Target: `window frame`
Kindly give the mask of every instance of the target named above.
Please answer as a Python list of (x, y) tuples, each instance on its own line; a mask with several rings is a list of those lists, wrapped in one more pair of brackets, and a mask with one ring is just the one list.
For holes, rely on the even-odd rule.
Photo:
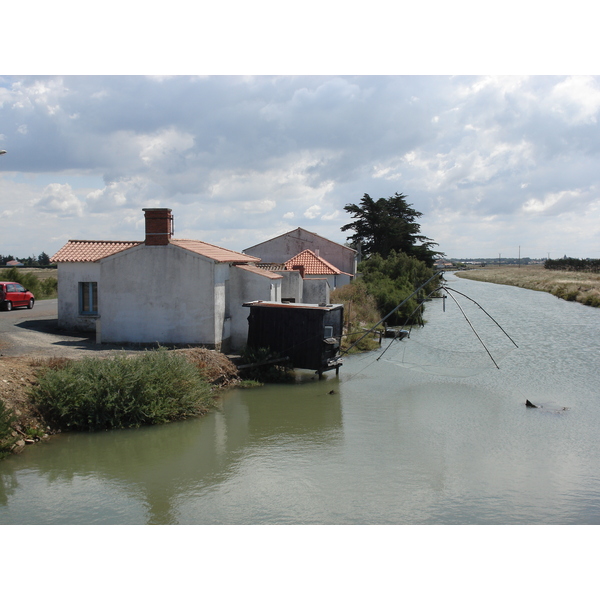
[[(98, 295), (97, 282), (78, 282), (78, 297), (79, 315), (90, 316), (98, 315)], [(85, 304), (87, 299), (87, 305)]]

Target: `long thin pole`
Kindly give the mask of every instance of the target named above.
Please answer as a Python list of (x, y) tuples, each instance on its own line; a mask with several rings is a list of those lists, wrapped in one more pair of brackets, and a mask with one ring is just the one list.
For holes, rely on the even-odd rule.
[(446, 287), (446, 290), (450, 296), (455, 302), (458, 307), (469, 325), (476, 336), (477, 337), (498, 370), (499, 367), (492, 355), (473, 326), (460, 305), (456, 299), (450, 291)]
[(342, 354), (347, 353), (363, 339), (373, 331), (377, 327), (386, 320), (395, 312), (422, 289), (424, 287), (437, 277), (441, 275), (441, 271), (435, 274), (424, 283), (386, 315), (377, 323), (357, 340), (348, 348), (340, 353)]

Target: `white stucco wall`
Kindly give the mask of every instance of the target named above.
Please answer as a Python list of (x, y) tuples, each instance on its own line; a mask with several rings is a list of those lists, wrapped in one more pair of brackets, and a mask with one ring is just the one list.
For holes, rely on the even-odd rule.
[(225, 327), (225, 282), (228, 277), (228, 268), (215, 268), (214, 261), (176, 246), (149, 246), (141, 245), (101, 260), (101, 284), (99, 288), (99, 302), (103, 342), (117, 343), (121, 342), (179, 344), (203, 344), (220, 347)]
[(100, 276), (100, 263), (89, 263), (59, 263), (57, 268), (58, 288), (58, 327), (62, 329), (71, 330), (88, 331), (92, 332), (96, 330), (96, 316), (79, 315), (79, 282), (99, 282)]
[(283, 277), (281, 285), (281, 298), (294, 298), (294, 302), (299, 303), (303, 302), (303, 281), (299, 271), (277, 271), (277, 273)]
[(235, 350), (242, 350), (247, 341), (248, 329), (248, 317), (251, 309), (242, 306), (243, 303), (258, 300), (281, 302), (281, 292), (282, 280), (281, 276), (275, 279), (266, 275), (252, 272), (233, 266), (230, 269), (230, 280), (231, 300), (230, 304), (231, 318), (231, 348)]
[(328, 304), (330, 303), (330, 285), (326, 278), (320, 277), (313, 277), (309, 278), (305, 278), (303, 282), (303, 303), (308, 304), (319, 304), (323, 303)]
[(263, 242), (245, 250), (244, 253), (261, 258), (263, 262), (282, 263), (292, 258), (305, 249), (309, 249), (314, 252), (319, 251), (319, 255), (342, 271), (351, 275), (356, 274), (356, 253), (351, 249), (304, 230), (295, 230), (288, 234)]

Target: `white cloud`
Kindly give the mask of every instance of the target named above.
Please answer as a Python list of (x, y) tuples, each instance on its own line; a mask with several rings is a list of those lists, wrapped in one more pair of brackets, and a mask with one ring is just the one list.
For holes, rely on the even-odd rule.
[(263, 200), (249, 201), (241, 203), (242, 210), (247, 213), (266, 213), (272, 211), (276, 208), (276, 203), (274, 200), (264, 199)]
[(81, 216), (83, 213), (83, 204), (79, 198), (74, 194), (69, 184), (63, 184), (53, 183), (45, 187), (41, 197), (35, 204), (35, 208), (44, 212), (57, 213), (66, 216)]
[[(422, 232), (440, 243), (441, 251), (486, 248), (515, 245), (527, 226), (548, 245), (548, 230), (557, 235), (556, 246), (565, 245), (564, 254), (590, 256), (590, 230), (597, 226), (598, 182), (600, 86), (599, 77), (169, 77), (101, 77), (0, 77), (0, 141), (8, 153), (0, 158), (0, 213), (10, 213), (11, 226), (1, 233), (6, 252), (28, 256), (32, 246), (52, 254), (59, 248), (50, 246), (66, 236), (133, 239), (143, 225), (141, 207), (162, 205), (173, 208), (179, 233), (217, 243), (224, 239), (234, 241), (238, 251), (283, 228), (309, 226), (337, 242), (346, 241), (339, 227), (351, 219), (342, 208), (367, 193), (375, 199), (403, 192), (423, 215)], [(32, 228), (33, 215), (42, 214), (60, 234)], [(568, 218), (570, 228), (559, 235), (553, 223)]]
[(572, 191), (561, 191), (557, 193), (551, 193), (544, 195), (543, 199), (533, 198), (526, 201), (523, 205), (523, 211), (526, 213), (532, 213), (536, 214), (545, 213), (556, 208), (559, 204), (563, 207), (561, 212), (567, 212), (575, 207), (573, 203), (581, 196), (581, 190), (574, 190)]
[(316, 218), (320, 215), (321, 211), (321, 207), (317, 205), (312, 205), (304, 212), (304, 216), (308, 219), (312, 219), (311, 220)]
[(565, 120), (574, 124), (584, 123), (593, 124), (597, 122), (597, 115), (600, 109), (600, 90), (596, 78), (580, 76), (576, 77), (570, 77), (556, 84), (553, 88), (548, 101), (552, 110), (561, 115)]

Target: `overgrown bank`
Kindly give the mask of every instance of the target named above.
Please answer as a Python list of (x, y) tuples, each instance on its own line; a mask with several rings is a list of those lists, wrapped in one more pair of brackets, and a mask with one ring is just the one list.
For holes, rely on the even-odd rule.
[(132, 427), (145, 424), (160, 423), (202, 414), (213, 404), (217, 388), (237, 383), (239, 379), (237, 367), (222, 353), (201, 348), (151, 351), (129, 355), (124, 354), (102, 359), (33, 359), (4, 357), (0, 358), (0, 454), (20, 450), (27, 444), (42, 440), (63, 429), (82, 430), (107, 429), (113, 427)]
[(568, 301), (575, 301), (589, 306), (600, 307), (600, 274), (585, 272), (553, 270), (545, 269), (543, 265), (526, 265), (521, 266), (493, 267), (456, 272), (458, 277), (480, 281), (520, 287), (537, 291), (547, 292)]
[[(395, 312), (394, 308), (410, 297), (420, 286), (434, 275), (434, 271), (422, 261), (403, 252), (391, 251), (385, 260), (377, 253), (359, 264), (359, 270), (362, 276), (350, 284), (336, 290), (331, 295), (331, 301), (344, 304), (345, 322), (345, 338), (341, 348), (347, 347), (381, 320), (384, 315), (389, 315), (386, 325), (393, 326), (422, 324), (423, 298), (435, 291), (439, 282), (431, 281), (419, 294), (412, 297)], [(363, 339), (357, 347), (357, 351), (373, 350), (379, 344), (372, 338), (368, 337)]]

